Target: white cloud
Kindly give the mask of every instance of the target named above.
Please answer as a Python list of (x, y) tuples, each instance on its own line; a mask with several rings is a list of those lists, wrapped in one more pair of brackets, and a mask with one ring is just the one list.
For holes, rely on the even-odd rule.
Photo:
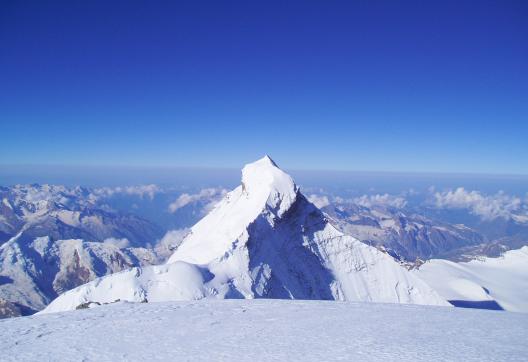
[(316, 206), (320, 208), (333, 204), (337, 205), (354, 204), (370, 208), (374, 206), (389, 206), (398, 208), (402, 208), (406, 206), (407, 202), (404, 197), (391, 195), (386, 193), (387, 194), (379, 194), (369, 195), (365, 194), (359, 197), (349, 199), (338, 196), (332, 197), (331, 199), (327, 196), (316, 194), (312, 194), (308, 196), (308, 200)]
[(183, 229), (176, 229), (168, 231), (159, 242), (158, 246), (166, 249), (173, 250), (179, 246), (185, 237), (185, 236), (189, 234), (190, 230), (188, 227)]
[(115, 238), (111, 237), (113, 238), (108, 238), (103, 241), (104, 244), (107, 244), (112, 245), (121, 249), (122, 248), (127, 248), (130, 244), (129, 240), (126, 238), (120, 238), (122, 239)]
[(308, 200), (312, 203), (317, 207), (320, 208), (326, 207), (326, 206), (330, 205), (330, 202), (327, 196), (323, 196), (314, 194), (310, 194), (312, 195), (309, 195)]
[(415, 188), (409, 188), (408, 190), (403, 192), (402, 194), (406, 196), (415, 196), (420, 194), (420, 192), (419, 191), (414, 189)]
[(358, 205), (370, 208), (374, 206), (389, 206), (398, 208), (402, 208), (406, 206), (407, 202), (403, 197), (391, 195), (386, 193), (384, 194), (366, 195), (366, 194), (359, 197), (353, 199), (353, 202)]
[(501, 191), (494, 195), (486, 196), (477, 191), (467, 191), (462, 186), (455, 190), (451, 190), (443, 192), (436, 192), (434, 195), (434, 203), (437, 208), (469, 209), (474, 214), (479, 216), (485, 220), (491, 220), (499, 218), (510, 219), (513, 213), (521, 209), (521, 199), (517, 197), (508, 195)]
[(161, 189), (157, 185), (153, 184), (147, 185), (128, 186), (120, 187), (104, 187), (95, 189), (91, 195), (90, 195), (93, 200), (97, 200), (99, 198), (110, 197), (116, 194), (120, 194), (135, 195), (141, 198), (147, 197), (152, 200), (157, 193), (161, 192)]
[(125, 193), (129, 194), (130, 195), (137, 195), (141, 197), (142, 198), (146, 196), (147, 196), (152, 200), (154, 197), (156, 193), (160, 192), (160, 188), (157, 185), (153, 184), (148, 184), (150, 185), (131, 186), (125, 187)]
[(208, 212), (213, 208), (217, 201), (227, 193), (227, 189), (217, 188), (206, 188), (195, 194), (191, 194), (185, 193), (181, 195), (173, 202), (169, 206), (169, 212), (173, 213), (187, 205), (198, 201), (209, 200), (208, 204), (204, 208), (204, 212)]
[(334, 197), (334, 201), (336, 204), (340, 204), (351, 203), (352, 201), (353, 200), (343, 198), (339, 196), (335, 196), (337, 197)]

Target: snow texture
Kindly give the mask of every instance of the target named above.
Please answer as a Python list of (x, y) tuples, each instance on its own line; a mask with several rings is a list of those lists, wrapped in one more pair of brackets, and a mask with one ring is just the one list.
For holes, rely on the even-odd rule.
[(415, 272), (445, 298), (452, 301), (477, 302), (497, 302), (501, 308), (510, 311), (523, 312), (528, 313), (528, 245), (520, 249), (508, 251), (503, 256), (496, 258), (485, 257), (467, 262), (455, 263), (447, 260), (435, 259), (426, 262)]
[(4, 361), (126, 361), (340, 361), (525, 361), (528, 354), (528, 315), (502, 312), (426, 306), (343, 302), (264, 300), (225, 300), (221, 301), (201, 300), (203, 301), (133, 304), (124, 302), (78, 311), (0, 320), (0, 358)]

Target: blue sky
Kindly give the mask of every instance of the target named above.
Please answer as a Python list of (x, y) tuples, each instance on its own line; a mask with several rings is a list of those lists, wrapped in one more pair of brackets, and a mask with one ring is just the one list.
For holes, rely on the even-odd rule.
[(78, 2), (4, 1), (0, 6), (0, 132), (0, 164), (32, 164), (238, 167), (268, 152), (285, 169), (315, 169), (528, 174), (528, 3), (524, 1), (388, 2), (373, 1), (277, 2)]

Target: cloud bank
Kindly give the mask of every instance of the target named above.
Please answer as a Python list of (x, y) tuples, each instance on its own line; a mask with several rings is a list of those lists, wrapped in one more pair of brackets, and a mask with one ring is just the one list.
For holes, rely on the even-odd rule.
[(501, 191), (494, 195), (486, 196), (477, 191), (468, 191), (461, 187), (456, 188), (458, 189), (441, 192), (434, 192), (434, 203), (437, 208), (468, 209), (472, 213), (479, 216), (484, 220), (493, 220), (499, 218), (510, 219), (514, 213), (521, 210), (522, 203), (520, 198), (514, 196), (510, 196)]
[(398, 208), (403, 208), (407, 205), (407, 201), (403, 197), (391, 195), (386, 193), (385, 194), (363, 195), (359, 197), (353, 199), (353, 203), (365, 207), (370, 208), (374, 206), (388, 206)]
[(157, 185), (153, 184), (147, 185), (128, 186), (120, 187), (104, 187), (93, 190), (92, 194), (94, 199), (102, 198), (106, 197), (110, 197), (116, 194), (120, 194), (135, 195), (141, 198), (148, 197), (151, 201), (156, 194), (162, 191)]
[(365, 194), (355, 198), (350, 199), (337, 196), (329, 198), (327, 195), (311, 194), (307, 197), (309, 201), (319, 208), (325, 207), (331, 204), (337, 205), (354, 204), (369, 208), (376, 206), (386, 206), (399, 208), (403, 208), (408, 204), (404, 197), (392, 195), (386, 193), (384, 194), (377, 194), (369, 195)]
[(203, 189), (197, 193), (193, 194), (184, 193), (178, 197), (175, 201), (170, 204), (168, 208), (171, 213), (173, 213), (182, 208), (192, 203), (200, 201), (208, 201), (204, 208), (204, 212), (210, 211), (216, 202), (227, 193), (227, 190), (222, 188), (207, 188)]
[(162, 238), (159, 242), (158, 245), (169, 250), (173, 250), (179, 246), (185, 237), (190, 232), (190, 228), (185, 228), (181, 229), (176, 229), (168, 231)]
[(329, 205), (330, 205), (330, 201), (327, 196), (325, 196), (314, 194), (312, 194), (308, 196), (308, 200), (316, 206), (316, 207), (321, 208), (325, 207)]
[(128, 239), (126, 238), (122, 238), (120, 239), (111, 237), (104, 240), (103, 243), (108, 245), (112, 245), (120, 249), (129, 247), (130, 243)]

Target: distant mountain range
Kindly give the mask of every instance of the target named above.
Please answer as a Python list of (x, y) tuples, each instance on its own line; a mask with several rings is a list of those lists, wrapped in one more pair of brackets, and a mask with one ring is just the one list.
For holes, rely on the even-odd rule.
[(397, 208), (384, 206), (375, 206), (370, 208), (354, 204), (346, 205), (329, 205), (321, 209), (333, 219), (343, 232), (353, 236), (366, 243), (386, 249), (390, 254), (399, 259), (413, 262), (417, 259), (427, 259), (448, 254), (455, 250), (468, 246), (480, 245), (486, 241), (484, 237), (472, 229), (460, 224), (450, 224), (432, 220), (417, 214), (409, 214)]
[(70, 188), (54, 185), (19, 185), (12, 187), (0, 187), (0, 245), (16, 236), (18, 240), (32, 240), (36, 237), (47, 236), (52, 240), (77, 238), (101, 242), (108, 238), (127, 239), (131, 247), (144, 246), (163, 235), (163, 231), (156, 225), (132, 214), (118, 213), (99, 203), (97, 197), (87, 189), (82, 187)]
[[(333, 201), (325, 197), (321, 208), (341, 230), (369, 244), (386, 250), (398, 259), (413, 263), (418, 259), (444, 258), (456, 261), (467, 261), (479, 256), (497, 257), (506, 251), (520, 248), (528, 243), (528, 226), (522, 214), (512, 214), (505, 217), (483, 218), (473, 214), (469, 210), (432, 207), (427, 202), (416, 204), (411, 206), (400, 200), (396, 202), (372, 202), (365, 204), (364, 200), (353, 199), (347, 200), (336, 196)], [(321, 200), (321, 196), (311, 195), (314, 200)]]
[(52, 300), (63, 292), (101, 276), (136, 266), (152, 264), (159, 262), (157, 254), (151, 247), (162, 234), (161, 230), (154, 224), (131, 214), (122, 214), (101, 208), (87, 189), (45, 185), (26, 185), (0, 189), (0, 298), (5, 315), (30, 314), (43, 308)]

